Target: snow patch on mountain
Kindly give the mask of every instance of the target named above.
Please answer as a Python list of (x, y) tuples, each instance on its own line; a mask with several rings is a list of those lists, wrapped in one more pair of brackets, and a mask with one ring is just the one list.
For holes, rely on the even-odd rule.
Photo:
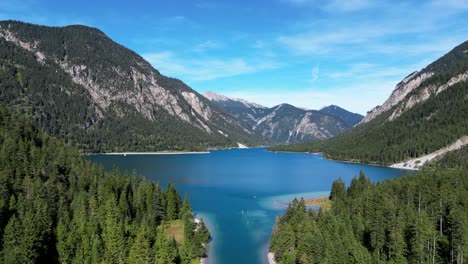
[(259, 108), (266, 109), (267, 107), (242, 99), (238, 98), (231, 98), (214, 92), (208, 91), (204, 93), (203, 92), (203, 96), (207, 98), (207, 99), (211, 101), (224, 102), (229, 102), (229, 101), (233, 102), (237, 102), (242, 103), (245, 107), (250, 108)]

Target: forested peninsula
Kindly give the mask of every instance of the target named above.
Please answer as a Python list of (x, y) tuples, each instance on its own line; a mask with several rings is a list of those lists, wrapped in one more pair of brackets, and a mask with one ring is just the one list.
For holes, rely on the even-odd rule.
[[(15, 115), (0, 107), (0, 263), (186, 263), (199, 262), (200, 257), (206, 256), (206, 249), (202, 246), (210, 240), (210, 235), (202, 220), (195, 223), (188, 196), (183, 201), (175, 188), (171, 185), (164, 189), (156, 183), (135, 175), (123, 175), (116, 171), (108, 173), (98, 166), (82, 158), (77, 150), (52, 137), (41, 132), (32, 125), (27, 117)], [(178, 241), (166, 232), (167, 228), (177, 223), (181, 230), (183, 239)]]

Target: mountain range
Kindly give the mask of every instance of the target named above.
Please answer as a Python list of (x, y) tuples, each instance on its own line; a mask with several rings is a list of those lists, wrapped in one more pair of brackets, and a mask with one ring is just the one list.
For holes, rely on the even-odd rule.
[(356, 124), (363, 117), (332, 105), (319, 111), (306, 110), (285, 104), (270, 108), (238, 99), (232, 99), (209, 92), (202, 96), (180, 80), (164, 76), (136, 53), (114, 42), (98, 29), (79, 25), (60, 27), (41, 26), (14, 21), (1, 21), (0, 26), (0, 103), (19, 113), (30, 116), (34, 124), (49, 134), (76, 145), (85, 152), (152, 151), (171, 150), (201, 150), (232, 147), (243, 145), (251, 146), (294, 143), (327, 139), (343, 132)]
[(459, 164), (462, 159), (468, 160), (466, 155), (468, 128), (468, 40), (455, 48), (420, 71), (413, 72), (398, 83), (388, 99), (381, 105), (376, 107), (369, 111), (364, 119), (353, 129), (331, 139), (315, 143), (275, 147), (274, 150), (303, 151), (323, 152), (326, 157), (334, 159), (383, 164), (401, 168), (417, 168), (433, 160), (443, 159), (444, 154), (451, 151), (456, 151), (457, 155), (450, 155), (448, 159), (453, 164)]
[(139, 55), (113, 41), (98, 29), (84, 26), (48, 27), (13, 21), (1, 21), (0, 26), (0, 102), (19, 113), (29, 115), (35, 124), (49, 134), (63, 139), (78, 146), (86, 152), (181, 150), (198, 150), (210, 148), (236, 147), (240, 143), (246, 145), (264, 144), (263, 140), (239, 121), (216, 106), (181, 81), (161, 74)]
[(307, 110), (288, 104), (281, 104), (270, 108), (241, 99), (230, 98), (213, 92), (207, 92), (202, 94), (208, 99), (242, 122), (243, 124), (257, 133), (266, 141), (272, 144), (287, 144), (321, 140), (333, 137), (345, 131), (360, 122), (363, 116), (349, 112), (337, 106), (332, 105), (324, 108), (318, 111), (314, 110)]
[(400, 163), (404, 166), (415, 167), (446, 151), (460, 149), (465, 145), (468, 126), (467, 82), (468, 76), (468, 42), (463, 43), (420, 71), (413, 72), (396, 85), (395, 89), (385, 102), (369, 111), (366, 118), (332, 105), (319, 110), (307, 110), (287, 104), (267, 107), (240, 99), (235, 99), (210, 92), (201, 95), (180, 80), (164, 76), (139, 55), (113, 41), (98, 29), (84, 26), (48, 27), (13, 21), (1, 21), (0, 26), (0, 103), (12, 111), (29, 117), (35, 126), (49, 134), (77, 146), (85, 152), (146, 151), (177, 150), (201, 150), (230, 147), (287, 144), (297, 144), (273, 148), (277, 150), (320, 151), (330, 158), (389, 165)]

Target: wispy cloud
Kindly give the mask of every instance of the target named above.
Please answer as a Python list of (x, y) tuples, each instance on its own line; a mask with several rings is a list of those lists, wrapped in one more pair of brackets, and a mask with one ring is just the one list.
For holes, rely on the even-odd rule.
[(267, 61), (263, 60), (259, 61), (248, 61), (244, 58), (216, 59), (211, 58), (193, 59), (183, 59), (177, 56), (173, 53), (169, 51), (164, 52), (143, 54), (143, 57), (150, 62), (153, 66), (164, 74), (177, 77), (184, 77), (184, 80), (193, 81), (204, 81), (246, 74), (254, 73), (263, 70), (275, 69), (275, 68), (279, 67), (279, 63), (272, 61)]
[(328, 12), (350, 12), (357, 11), (373, 7), (376, 3), (375, 1), (365, 0), (349, 0), (345, 1), (337, 0), (282, 0), (288, 2), (293, 5), (299, 6), (304, 7), (302, 6), (314, 7), (322, 10)]
[(193, 50), (196, 52), (204, 52), (209, 50), (218, 49), (223, 47), (223, 43), (219, 41), (213, 40), (207, 40), (195, 46), (195, 47)]
[(423, 68), (428, 65), (431, 61), (426, 59), (419, 62), (412, 64), (398, 67), (394, 66), (390, 66), (368, 63), (357, 63), (348, 65), (344, 69), (340, 70), (334, 70), (323, 73), (323, 75), (330, 80), (348, 82), (348, 83), (352, 81), (356, 82), (371, 81), (379, 81), (383, 80), (396, 82), (400, 80), (405, 76), (412, 72), (421, 70)]
[[(370, 11), (358, 16), (350, 16), (344, 24), (339, 18), (316, 20), (311, 22), (303, 21), (302, 28), (296, 29), (296, 33), (283, 34), (276, 39), (278, 43), (292, 52), (299, 55), (315, 55), (334, 54), (339, 57), (346, 53), (354, 56), (372, 53), (417, 55), (422, 54), (443, 52), (468, 38), (468, 29), (461, 30), (455, 34), (449, 34), (460, 24), (453, 15), (468, 10), (468, 1), (454, 0), (444, 1), (437, 0), (414, 4), (405, 2), (390, 4), (383, 1), (375, 12), (379, 14), (379, 19), (375, 19), (375, 15), (369, 15)], [(363, 0), (349, 1), (325, 1), (303, 0), (288, 0), (296, 3), (309, 4), (314, 3), (320, 6), (335, 7), (329, 9), (342, 10), (355, 8), (360, 9), (374, 6), (375, 2)]]

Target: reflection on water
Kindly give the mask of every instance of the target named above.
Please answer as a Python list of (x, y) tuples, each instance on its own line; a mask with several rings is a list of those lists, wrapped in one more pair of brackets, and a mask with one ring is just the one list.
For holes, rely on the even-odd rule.
[(244, 149), (238, 150), (211, 151), (208, 155), (156, 155), (120, 156), (98, 155), (88, 156), (90, 160), (100, 163), (109, 171), (116, 165), (122, 171), (136, 170), (138, 174), (159, 182), (164, 187), (170, 182), (176, 185), (182, 195), (188, 192), (194, 211), (198, 216), (203, 218), (214, 238), (210, 244), (208, 263), (221, 263), (225, 264), (236, 263), (264, 263), (271, 231), (277, 216), (283, 213), (289, 202), (296, 197), (310, 198), (328, 195), (333, 180), (341, 177), (347, 184), (363, 170), (372, 181), (378, 181), (402, 175), (406, 171), (381, 167), (324, 160), (321, 155), (315, 155), (296, 153), (276, 153), (268, 152), (264, 149)]

